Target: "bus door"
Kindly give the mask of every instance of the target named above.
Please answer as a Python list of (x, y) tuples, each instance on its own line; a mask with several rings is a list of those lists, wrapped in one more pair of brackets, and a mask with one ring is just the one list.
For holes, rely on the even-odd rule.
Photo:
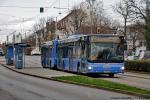
[(62, 52), (62, 46), (60, 46), (58, 50), (59, 51), (58, 56), (58, 65), (59, 63), (58, 68), (62, 70), (63, 70), (62, 59), (62, 54), (63, 50)]
[(72, 71), (73, 69), (73, 47), (69, 46), (68, 51), (69, 64), (69, 71)]
[(41, 50), (42, 54), (41, 52), (41, 60), (43, 68), (47, 67), (46, 66), (46, 50), (45, 52), (46, 48), (44, 47), (42, 47)]
[(46, 67), (49, 67), (49, 48), (46, 48), (46, 56), (45, 54), (46, 58)]
[(52, 45), (50, 48), (50, 51), (49, 54), (50, 52), (49, 57), (49, 67), (52, 68)]
[(54, 61), (54, 69), (57, 69), (58, 61), (58, 40), (57, 39), (55, 40), (54, 41), (53, 53)]
[(84, 42), (82, 42), (81, 45), (81, 50), (82, 48), (81, 53), (82, 53), (81, 58), (81, 72), (84, 72), (82, 73), (86, 72), (86, 65), (87, 55), (88, 51), (87, 53), (88, 48), (87, 50), (87, 44)]

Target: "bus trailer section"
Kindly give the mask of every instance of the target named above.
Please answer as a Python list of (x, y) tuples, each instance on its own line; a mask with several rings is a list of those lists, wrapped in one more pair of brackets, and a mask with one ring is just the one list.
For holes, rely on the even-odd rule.
[(108, 75), (112, 77), (117, 73), (123, 73), (124, 71), (124, 51), (125, 45), (124, 38), (123, 36), (108, 34), (94, 34), (90, 35), (76, 35), (70, 36), (67, 38), (61, 40), (57, 39), (43, 43), (41, 49), (41, 63), (43, 67), (44, 68), (48, 67), (49, 68), (58, 69), (60, 70), (73, 72), (91, 74), (110, 74)]

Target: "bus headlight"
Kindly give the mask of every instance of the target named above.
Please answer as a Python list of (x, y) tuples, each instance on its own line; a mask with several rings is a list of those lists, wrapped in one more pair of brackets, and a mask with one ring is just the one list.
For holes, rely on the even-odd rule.
[(124, 70), (125, 68), (126, 67), (121, 67), (121, 70)]
[(93, 68), (90, 66), (87, 68), (90, 70)]

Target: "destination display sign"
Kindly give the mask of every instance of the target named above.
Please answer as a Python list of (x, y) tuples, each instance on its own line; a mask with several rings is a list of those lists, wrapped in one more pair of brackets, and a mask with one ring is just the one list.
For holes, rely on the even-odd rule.
[(120, 41), (119, 37), (115, 36), (117, 37), (114, 36), (110, 37), (105, 37), (95, 36), (91, 36), (90, 38), (91, 42), (98, 42), (111, 43), (120, 43)]

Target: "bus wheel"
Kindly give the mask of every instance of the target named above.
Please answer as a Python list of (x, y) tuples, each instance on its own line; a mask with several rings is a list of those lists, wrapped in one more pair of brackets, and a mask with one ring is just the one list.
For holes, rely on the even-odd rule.
[(78, 67), (77, 72), (79, 75), (80, 73), (80, 69)]
[(54, 69), (57, 70), (57, 65), (54, 65)]
[(114, 77), (114, 73), (109, 73), (109, 77)]
[(46, 66), (43, 66), (43, 68), (46, 68)]

